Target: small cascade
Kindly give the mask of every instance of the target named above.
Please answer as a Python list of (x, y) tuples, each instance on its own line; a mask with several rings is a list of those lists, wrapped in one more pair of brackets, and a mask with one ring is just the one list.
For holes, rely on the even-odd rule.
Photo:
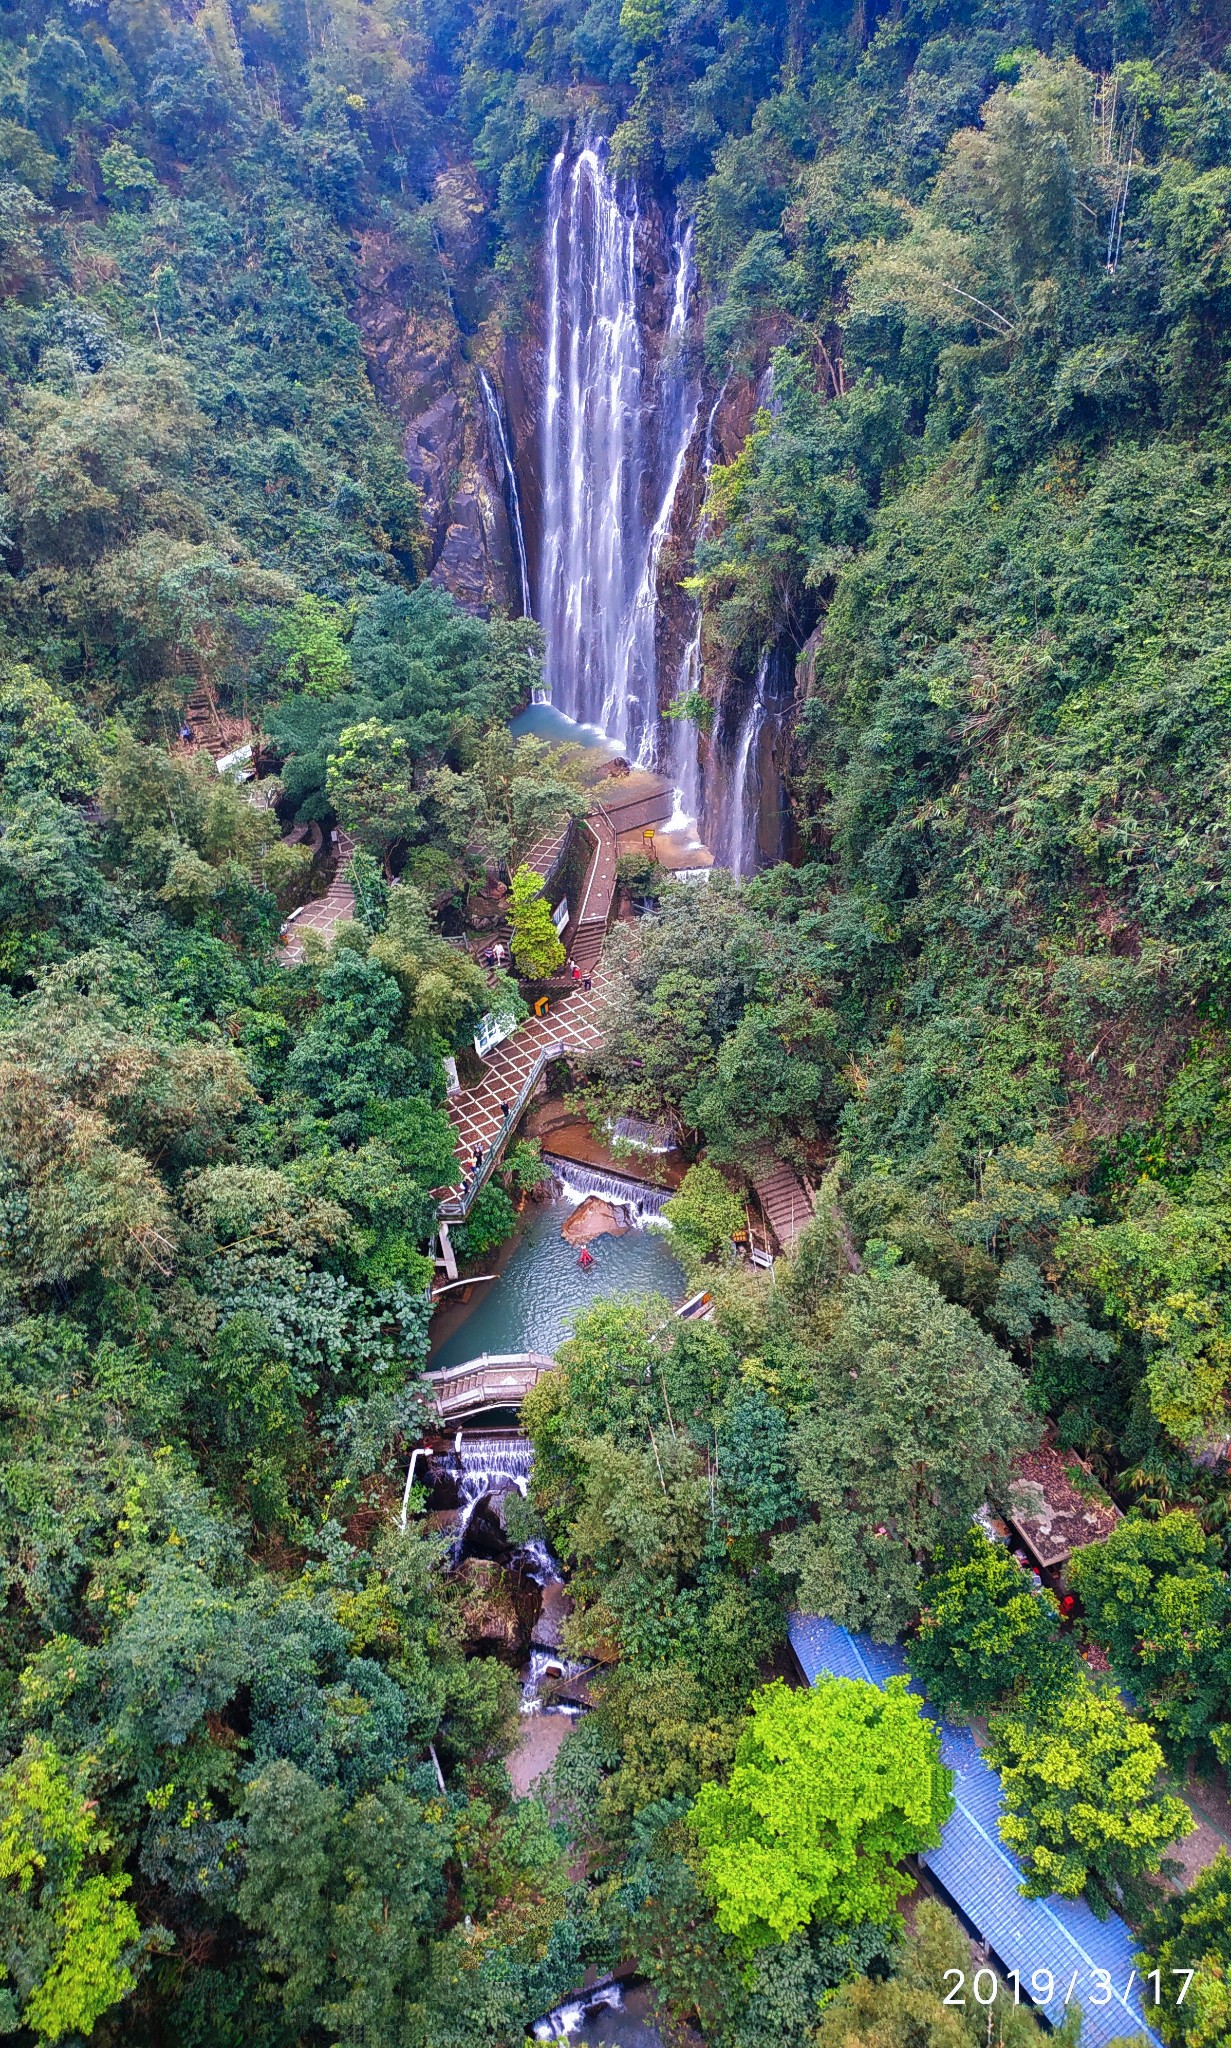
[(522, 616), (531, 617), (531, 592), (518, 485), (502, 407), (488, 373), (480, 366), (478, 376), (488, 429), (489, 448), (508, 516), (518, 574)]
[[(672, 745), (673, 811), (665, 829), (668, 833), (690, 831), (694, 833), (701, 813), (701, 780), (697, 726), (691, 718), (675, 719)], [(701, 689), (702, 677), (701, 645), (702, 615), (698, 605), (692, 630), (683, 652), (674, 695), (677, 700)]]
[(734, 750), (721, 841), (716, 857), (739, 880), (755, 872), (760, 792), (760, 762), (759, 741), (766, 717), (766, 693), (769, 653), (766, 649), (761, 655), (751, 697), (739, 725)]
[[(692, 719), (675, 720), (672, 750), (672, 773), (675, 787), (673, 815), (666, 829), (670, 831), (691, 830), (695, 834), (702, 815), (703, 797), (697, 726)], [(702, 689), (702, 610), (694, 601), (694, 620), (683, 652), (673, 694), (676, 701)], [(701, 483), (703, 506), (713, 465), (715, 423), (726, 389), (725, 383), (709, 410), (702, 450)], [(707, 522), (703, 515), (694, 538), (694, 548), (706, 536)]]
[(458, 1487), (459, 1517), (454, 1535), (453, 1552), (455, 1560), (460, 1556), (470, 1522), (479, 1504), (484, 1498), (514, 1491), (527, 1496), (533, 1461), (533, 1447), (526, 1439), (511, 1437), (477, 1436), (466, 1439), (459, 1431), (459, 1438), (447, 1461)]
[(556, 1558), (541, 1538), (530, 1538), (520, 1547), (518, 1555), (523, 1562), (526, 1576), (540, 1586), (563, 1583), (564, 1575)]
[(616, 1118), (610, 1128), (614, 1138), (639, 1150), (661, 1155), (670, 1154), (678, 1149), (673, 1132), (668, 1124), (651, 1122), (631, 1115)]
[(586, 144), (571, 161), (563, 147), (552, 165), (548, 197), (545, 378), (542, 445), (543, 535), (536, 608), (546, 637), (545, 678), (552, 702), (570, 717), (603, 729), (643, 766), (654, 758), (658, 721), (656, 631), (658, 566), (696, 421), (701, 389), (686, 344), (695, 283), (690, 224), (676, 223), (672, 312), (658, 366), (648, 365), (639, 322), (636, 255), (639, 215), (635, 190), (618, 190), (607, 169), (604, 146)]
[[(543, 1683), (550, 1678), (564, 1685), (570, 1684), (592, 1669), (592, 1664), (568, 1659), (553, 1651), (532, 1647), (528, 1668), (522, 1684), (519, 1712), (525, 1715), (544, 1712)], [(578, 1715), (584, 1710), (574, 1702), (560, 1701), (547, 1710)]]
[(628, 1212), (629, 1220), (635, 1224), (660, 1215), (672, 1191), (546, 1153), (543, 1160), (560, 1192), (579, 1201), (589, 1195), (597, 1195)]
[(784, 846), (784, 754), (789, 733), (793, 660), (788, 643), (780, 642), (762, 650), (750, 697), (734, 729), (729, 726), (719, 751), (731, 766), (724, 777), (728, 798), (714, 830), (716, 860), (740, 880), (753, 875), (761, 865), (781, 859)]
[(623, 1993), (618, 1983), (612, 1981), (595, 1987), (562, 2004), (533, 2024), (532, 2038), (538, 2041), (549, 2042), (578, 2035), (587, 2022), (599, 2017), (605, 2011), (621, 2011), (624, 2004)]

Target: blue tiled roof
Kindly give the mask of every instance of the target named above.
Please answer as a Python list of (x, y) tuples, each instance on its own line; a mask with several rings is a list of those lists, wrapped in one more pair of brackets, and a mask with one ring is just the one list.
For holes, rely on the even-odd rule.
[[(1102, 2048), (1118, 2038), (1143, 2033), (1157, 2041), (1143, 2016), (1133, 1934), (1116, 1914), (1100, 1922), (1084, 1900), (1023, 1899), (1021, 1868), (999, 1838), (998, 1821), (1003, 1802), (999, 1776), (984, 1760), (969, 1731), (932, 1714), (940, 1733), (942, 1762), (954, 1773), (954, 1809), (937, 1848), (919, 1857), (986, 1942), (1006, 1972), (1016, 1972), (1027, 1990), (1034, 1971), (1050, 1970), (1057, 1986), (1056, 1998), (1042, 2010), (1054, 2025), (1065, 2018), (1065, 1995), (1076, 1978), (1069, 2002), (1082, 2008), (1081, 2048)], [(905, 1656), (897, 1645), (882, 1645), (822, 1617), (800, 1614), (792, 1616), (789, 1638), (810, 1683), (823, 1674), (868, 1680), (881, 1687), (891, 1675), (909, 1676)], [(1095, 1972), (1107, 1972), (1113, 1995), (1102, 2004), (1103, 1981)]]

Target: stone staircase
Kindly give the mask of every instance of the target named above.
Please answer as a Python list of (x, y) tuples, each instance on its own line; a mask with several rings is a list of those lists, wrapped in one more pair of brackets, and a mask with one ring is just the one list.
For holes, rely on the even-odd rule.
[(285, 960), (296, 964), (304, 958), (304, 933), (312, 929), (328, 940), (337, 924), (353, 918), (355, 907), (354, 892), (345, 878), (345, 870), (354, 851), (354, 839), (340, 830), (335, 833), (332, 878), (324, 894), (293, 911), (284, 926), (282, 935)]

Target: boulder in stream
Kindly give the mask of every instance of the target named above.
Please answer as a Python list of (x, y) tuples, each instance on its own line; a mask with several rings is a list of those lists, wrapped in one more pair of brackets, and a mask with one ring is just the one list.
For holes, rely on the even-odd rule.
[(562, 1236), (568, 1243), (576, 1245), (586, 1244), (605, 1234), (625, 1234), (630, 1226), (623, 1211), (600, 1196), (590, 1194), (570, 1215), (562, 1227)]
[(457, 1575), (462, 1591), (461, 1621), (465, 1643), (470, 1650), (481, 1649), (501, 1655), (520, 1657), (524, 1652), (529, 1634), (521, 1602), (505, 1568), (493, 1560), (467, 1556), (460, 1565)]
[(532, 1633), (533, 1646), (558, 1652), (562, 1648), (564, 1626), (573, 1608), (573, 1599), (562, 1584), (550, 1582), (543, 1587), (540, 1611)]

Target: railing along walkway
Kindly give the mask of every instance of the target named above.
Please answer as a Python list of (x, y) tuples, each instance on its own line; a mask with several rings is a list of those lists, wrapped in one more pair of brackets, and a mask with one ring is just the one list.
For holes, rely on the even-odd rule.
[(518, 1354), (486, 1354), (457, 1367), (430, 1372), (424, 1376), (432, 1385), (438, 1412), (442, 1419), (449, 1420), (495, 1407), (518, 1407), (543, 1373), (554, 1369), (555, 1361), (550, 1355), (530, 1352)]
[(548, 1062), (569, 1052), (594, 1050), (600, 1042), (599, 1020), (605, 985), (597, 954), (609, 918), (616, 887), (616, 837), (610, 822), (601, 810), (587, 821), (595, 844), (583, 891), (575, 932), (594, 936), (595, 958), (583, 961), (591, 984), (555, 1000), (546, 1017), (530, 1018), (485, 1058), (483, 1080), (451, 1097), (446, 1105), (458, 1139), (458, 1157), (465, 1177), (444, 1193), (438, 1208), (445, 1222), (461, 1220), (500, 1159), (509, 1136)]

